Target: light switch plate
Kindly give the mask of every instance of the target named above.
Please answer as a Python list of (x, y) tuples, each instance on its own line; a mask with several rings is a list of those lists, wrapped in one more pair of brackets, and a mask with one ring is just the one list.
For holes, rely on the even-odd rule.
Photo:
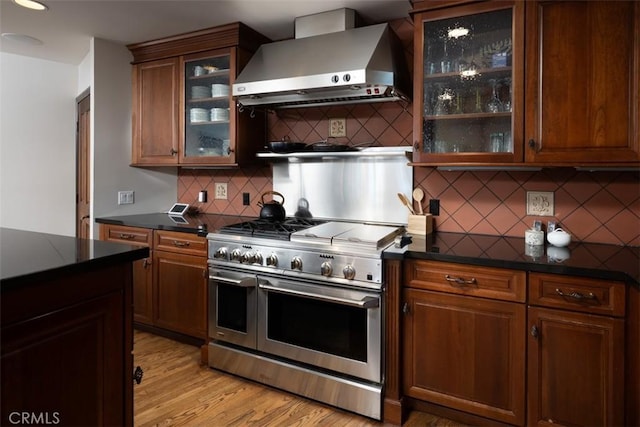
[(527, 215), (532, 216), (554, 216), (554, 192), (540, 192), (528, 191), (526, 205)]

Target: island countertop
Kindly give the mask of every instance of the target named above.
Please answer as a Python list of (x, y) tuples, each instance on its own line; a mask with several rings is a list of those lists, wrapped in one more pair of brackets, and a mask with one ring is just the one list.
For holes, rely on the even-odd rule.
[(79, 239), (73, 237), (42, 233), (6, 228), (0, 228), (0, 282), (2, 292), (25, 283), (29, 283), (35, 280), (52, 279), (66, 274), (85, 271), (118, 263), (133, 261), (149, 256), (149, 249), (145, 247), (133, 246), (97, 240)]

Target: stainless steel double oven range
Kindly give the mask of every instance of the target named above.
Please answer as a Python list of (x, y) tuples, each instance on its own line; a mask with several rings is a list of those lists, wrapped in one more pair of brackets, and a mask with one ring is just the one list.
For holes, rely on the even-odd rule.
[(381, 419), (383, 375), (383, 327), (384, 313), (382, 252), (401, 231), (401, 227), (360, 223), (289, 218), (283, 222), (258, 220), (231, 225), (208, 235), (209, 255), (209, 366), (377, 419)]

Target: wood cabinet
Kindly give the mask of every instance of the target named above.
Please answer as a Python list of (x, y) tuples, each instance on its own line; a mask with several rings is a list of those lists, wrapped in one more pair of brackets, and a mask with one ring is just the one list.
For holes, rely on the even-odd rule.
[(133, 119), (132, 166), (237, 166), (255, 161), (255, 152), (265, 144), (266, 120), (264, 111), (236, 109), (230, 90), (235, 78), (260, 44), (268, 42), (268, 39), (241, 23), (227, 25), (128, 46), (134, 57), (133, 66)]
[(152, 273), (153, 257), (153, 230), (149, 229), (134, 227), (110, 225), (101, 225), (101, 240), (106, 240), (115, 242), (141, 246), (146, 246), (150, 248), (150, 253), (149, 257), (133, 262), (133, 320), (136, 322), (151, 325), (153, 322), (153, 277)]
[(530, 306), (528, 312), (529, 335), (528, 348), (528, 425), (625, 425), (625, 387), (625, 284), (591, 279), (535, 273), (531, 273), (529, 279)]
[(526, 37), (526, 146), (526, 162), (553, 163), (604, 163), (640, 161), (640, 94), (640, 4), (636, 1), (526, 1), (527, 26)]
[(179, 77), (180, 63), (178, 58), (168, 58), (133, 65), (132, 84), (133, 91), (132, 104), (132, 165), (148, 165), (175, 164), (180, 144), (179, 139), (179, 125), (176, 119), (179, 115), (180, 102)]
[[(640, 158), (640, 3), (633, 1), (502, 1), (474, 2), (462, 1), (419, 1), (414, 3), (414, 145), (413, 162), (417, 165), (501, 165), (524, 166), (639, 165)], [(497, 107), (490, 106), (492, 93), (497, 93)]]
[(133, 288), (134, 320), (138, 323), (200, 339), (206, 339), (207, 317), (207, 249), (206, 238), (189, 233), (124, 226), (101, 224), (101, 239), (149, 246), (151, 254), (148, 258), (135, 262), (133, 269)]
[(405, 395), (510, 424), (523, 424), (525, 415), (525, 346), (526, 308), (524, 304), (526, 281), (524, 272), (485, 268), (425, 261), (411, 261), (406, 263), (403, 303), (404, 318), (403, 323), (403, 390)]
[(392, 390), (385, 395), (385, 421), (401, 424), (407, 408), (419, 409), (474, 425), (499, 422), (514, 425), (635, 425), (638, 418), (637, 370), (638, 350), (638, 291), (625, 283), (584, 277), (485, 267), (428, 260), (403, 260), (403, 269), (388, 277), (389, 294), (393, 295), (400, 289), (402, 298), (395, 298), (397, 318), (386, 318), (391, 325), (398, 321), (401, 326), (401, 337), (391, 333), (387, 348), (392, 357), (400, 354), (401, 368), (388, 367), (386, 371)]
[(34, 282), (11, 290), (2, 289), (2, 356), (1, 360), (2, 390), (2, 425), (30, 424), (77, 425), (110, 425), (133, 426), (133, 344), (130, 309), (131, 299), (131, 267), (129, 263), (114, 266), (96, 267), (91, 271), (67, 272), (62, 276), (41, 278)]
[(195, 337), (206, 339), (207, 335), (207, 286), (208, 278), (207, 271), (206, 242), (205, 238), (185, 233), (157, 230), (155, 234), (153, 274), (155, 278), (154, 299), (155, 304), (154, 322), (156, 326)]

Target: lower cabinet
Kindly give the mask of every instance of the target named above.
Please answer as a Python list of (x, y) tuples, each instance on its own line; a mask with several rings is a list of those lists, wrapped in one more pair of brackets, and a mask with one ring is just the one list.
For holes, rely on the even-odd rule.
[[(497, 300), (463, 294), (490, 292), (499, 283), (504, 283), (505, 289), (524, 281), (524, 275), (509, 271), (506, 276), (490, 268), (472, 275), (467, 266), (462, 274), (453, 266), (437, 263), (432, 270), (427, 265), (420, 263), (408, 272), (412, 277), (404, 291), (403, 350), (404, 360), (403, 387), (405, 395), (418, 399), (510, 424), (523, 424), (525, 416), (525, 349), (526, 307), (522, 302)], [(439, 291), (449, 286), (451, 292)]]
[[(559, 275), (550, 275), (531, 273), (530, 278), (530, 306), (528, 312), (529, 333), (528, 350), (528, 426), (573, 425), (591, 426), (599, 425), (604, 426), (625, 425), (624, 413), (625, 405), (625, 323), (624, 319), (625, 301), (624, 285), (591, 279), (575, 278)], [(593, 314), (608, 311), (609, 315)]]
[(636, 345), (626, 330), (638, 330), (624, 322), (637, 318), (634, 313), (628, 316), (626, 283), (581, 277), (509, 270), (421, 260), (408, 260), (404, 262), (402, 285), (402, 391), (404, 396), (443, 410), (444, 416), (455, 419), (452, 410), (463, 420), (483, 420), (522, 426), (548, 426), (567, 425), (584, 426), (629, 424), (636, 411), (625, 406), (625, 390), (636, 390), (626, 382), (638, 380), (625, 376), (625, 372), (637, 372), (627, 366), (626, 347)]
[(156, 251), (154, 255), (154, 274), (156, 278), (155, 295), (155, 309), (154, 324), (159, 327), (192, 336), (205, 339), (207, 334), (207, 267), (206, 258), (163, 251)]
[(101, 224), (101, 239), (136, 245), (144, 245), (150, 248), (150, 257), (134, 262), (133, 304), (134, 322), (201, 339), (206, 339), (207, 319), (207, 251), (206, 238), (189, 233), (105, 224)]

